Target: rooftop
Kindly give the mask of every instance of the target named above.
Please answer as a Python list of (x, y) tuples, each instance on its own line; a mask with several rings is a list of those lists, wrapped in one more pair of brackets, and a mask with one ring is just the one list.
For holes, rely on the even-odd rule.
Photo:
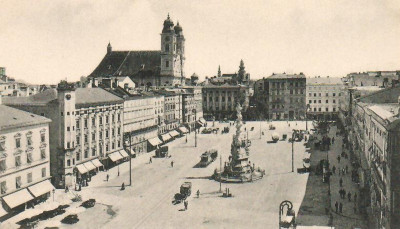
[(0, 105), (0, 117), (0, 131), (21, 127), (42, 124), (51, 122), (51, 120), (47, 118), (27, 112), (19, 110), (15, 108), (9, 107), (4, 105)]
[[(94, 104), (111, 103), (124, 102), (121, 98), (117, 96), (112, 94), (101, 88), (77, 88), (75, 91), (76, 104), (79, 105), (90, 104)], [(57, 90), (53, 88), (44, 91), (40, 93), (27, 97), (3, 97), (3, 104), (24, 105), (46, 105), (51, 102), (57, 100)]]
[(343, 85), (342, 79), (341, 78), (333, 77), (315, 77), (313, 78), (307, 78), (306, 80), (306, 84), (309, 85)]
[(161, 61), (161, 51), (113, 51), (106, 54), (100, 63), (97, 67), (88, 77), (105, 77), (113, 75), (116, 76), (131, 76), (136, 74), (139, 72), (158, 72), (160, 67)]
[(284, 73), (278, 74), (273, 73), (272, 75), (267, 78), (270, 79), (296, 79), (305, 78), (305, 75), (303, 73), (297, 74), (288, 74)]

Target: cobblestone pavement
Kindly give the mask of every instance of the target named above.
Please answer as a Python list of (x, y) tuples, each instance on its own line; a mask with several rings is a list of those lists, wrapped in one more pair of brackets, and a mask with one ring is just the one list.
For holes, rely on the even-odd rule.
[[(333, 226), (338, 229), (351, 228), (357, 227), (362, 228), (367, 228), (366, 219), (364, 215), (360, 214), (358, 205), (359, 199), (358, 184), (352, 181), (351, 173), (352, 169), (350, 157), (342, 157), (342, 136), (336, 136), (337, 129), (336, 126), (331, 126), (329, 133), (329, 137), (334, 138), (334, 141), (329, 150), (327, 151), (331, 170), (333, 173), (333, 167), (336, 167), (336, 171), (332, 175), (330, 179), (331, 209), (333, 217)], [(341, 198), (339, 191), (343, 188), (346, 192), (345, 198)], [(340, 204), (343, 205), (341, 214), (338, 208), (337, 213), (335, 205), (337, 201), (339, 209)], [(351, 193), (351, 200), (348, 199), (348, 193)], [(343, 168), (345, 171), (347, 166), (347, 173), (343, 173)], [(357, 202), (354, 198), (357, 193)], [(340, 160), (338, 160), (338, 156), (340, 156)], [(340, 169), (340, 175), (338, 174)], [(342, 182), (342, 187), (341, 184), (340, 179)]]

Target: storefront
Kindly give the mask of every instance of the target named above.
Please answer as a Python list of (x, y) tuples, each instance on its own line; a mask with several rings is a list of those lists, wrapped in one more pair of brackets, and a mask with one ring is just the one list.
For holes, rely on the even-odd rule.
[(160, 135), (161, 138), (164, 144), (168, 143), (168, 142), (172, 141), (172, 136), (168, 133)]
[(28, 203), (34, 199), (34, 198), (29, 192), (26, 188), (25, 188), (18, 191), (8, 195), (4, 197), (2, 197), (3, 200), (9, 209), (9, 210), (13, 211), (16, 210), (16, 211), (20, 210), (24, 210), (27, 206)]
[(154, 137), (154, 138), (148, 140), (149, 144), (148, 145), (148, 152), (149, 152), (156, 149), (159, 145), (163, 143), (158, 137)]
[(35, 204), (39, 203), (44, 201), (50, 197), (50, 193), (55, 189), (53, 185), (51, 184), (49, 180), (45, 180), (29, 187), (28, 188), (29, 191), (35, 199)]
[(175, 130), (173, 130), (168, 133), (174, 138), (176, 138), (180, 136), (179, 132)]
[(181, 135), (185, 134), (189, 132), (187, 128), (183, 126), (181, 127), (179, 127), (178, 130), (179, 131), (183, 134)]

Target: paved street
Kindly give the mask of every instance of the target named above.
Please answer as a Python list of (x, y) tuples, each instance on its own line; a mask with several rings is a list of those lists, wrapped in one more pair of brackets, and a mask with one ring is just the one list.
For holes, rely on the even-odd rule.
[[(194, 148), (194, 134), (189, 135), (187, 144), (184, 137), (169, 143), (171, 158), (153, 158), (153, 163), (149, 164), (149, 157), (155, 153), (142, 155), (132, 161), (133, 167), (133, 187), (126, 187), (125, 191), (120, 191), (121, 182), (129, 183), (129, 163), (120, 164), (120, 177), (117, 176), (118, 168), (116, 167), (106, 172), (101, 172), (93, 178), (89, 187), (84, 187), (80, 193), (84, 199), (95, 198), (97, 202), (96, 207), (86, 210), (76, 204), (71, 205), (67, 212), (78, 212), (79, 223), (71, 226), (58, 223), (66, 214), (54, 218), (49, 221), (40, 223), (38, 227), (51, 226), (59, 226), (63, 228), (110, 228), (117, 224), (120, 228), (211, 228), (229, 226), (233, 228), (275, 228), (278, 224), (278, 207), (281, 201), (286, 200), (292, 201), (297, 212), (299, 207), (302, 202), (308, 177), (308, 174), (291, 173), (291, 144), (286, 141), (280, 141), (276, 143), (267, 143), (271, 138), (273, 132), (285, 133), (289, 134), (292, 128), (305, 128), (305, 122), (290, 123), (291, 127), (285, 122), (273, 122), (277, 129), (273, 131), (268, 130), (268, 124), (264, 121), (261, 126), (265, 134), (260, 140), (259, 123), (247, 122), (246, 127), (248, 131), (253, 126), (255, 131), (249, 131), (249, 137), (252, 142), (250, 160), (256, 166), (266, 170), (266, 177), (253, 183), (239, 184), (222, 184), (222, 190), (228, 187), (235, 197), (227, 199), (220, 197), (218, 182), (209, 179), (215, 168), (219, 167), (219, 160), (215, 161), (206, 168), (193, 168), (199, 160), (202, 153), (207, 149), (214, 148), (222, 155), (223, 162), (228, 159), (233, 131), (232, 127), (229, 134), (198, 134), (198, 147)], [(173, 205), (171, 202), (175, 193), (179, 192), (179, 187), (185, 181), (193, 182), (192, 194), (188, 200), (188, 210), (183, 212), (183, 204)], [(294, 146), (295, 156), (295, 170), (302, 166), (302, 158), (304, 151), (304, 144), (295, 142)], [(220, 129), (230, 124), (215, 123)], [(111, 176), (109, 182), (105, 181), (107, 172)], [(200, 190), (200, 199), (195, 196), (196, 190)], [(172, 169), (171, 160), (175, 161)], [(209, 128), (213, 124), (208, 122)]]

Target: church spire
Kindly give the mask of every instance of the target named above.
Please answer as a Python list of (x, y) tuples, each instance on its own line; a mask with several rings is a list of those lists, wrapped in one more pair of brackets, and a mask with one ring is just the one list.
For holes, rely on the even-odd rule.
[(111, 53), (112, 51), (112, 47), (110, 43), (110, 40), (107, 47), (107, 54)]
[(221, 77), (221, 73), (220, 66), (219, 64), (218, 71), (218, 77)]

